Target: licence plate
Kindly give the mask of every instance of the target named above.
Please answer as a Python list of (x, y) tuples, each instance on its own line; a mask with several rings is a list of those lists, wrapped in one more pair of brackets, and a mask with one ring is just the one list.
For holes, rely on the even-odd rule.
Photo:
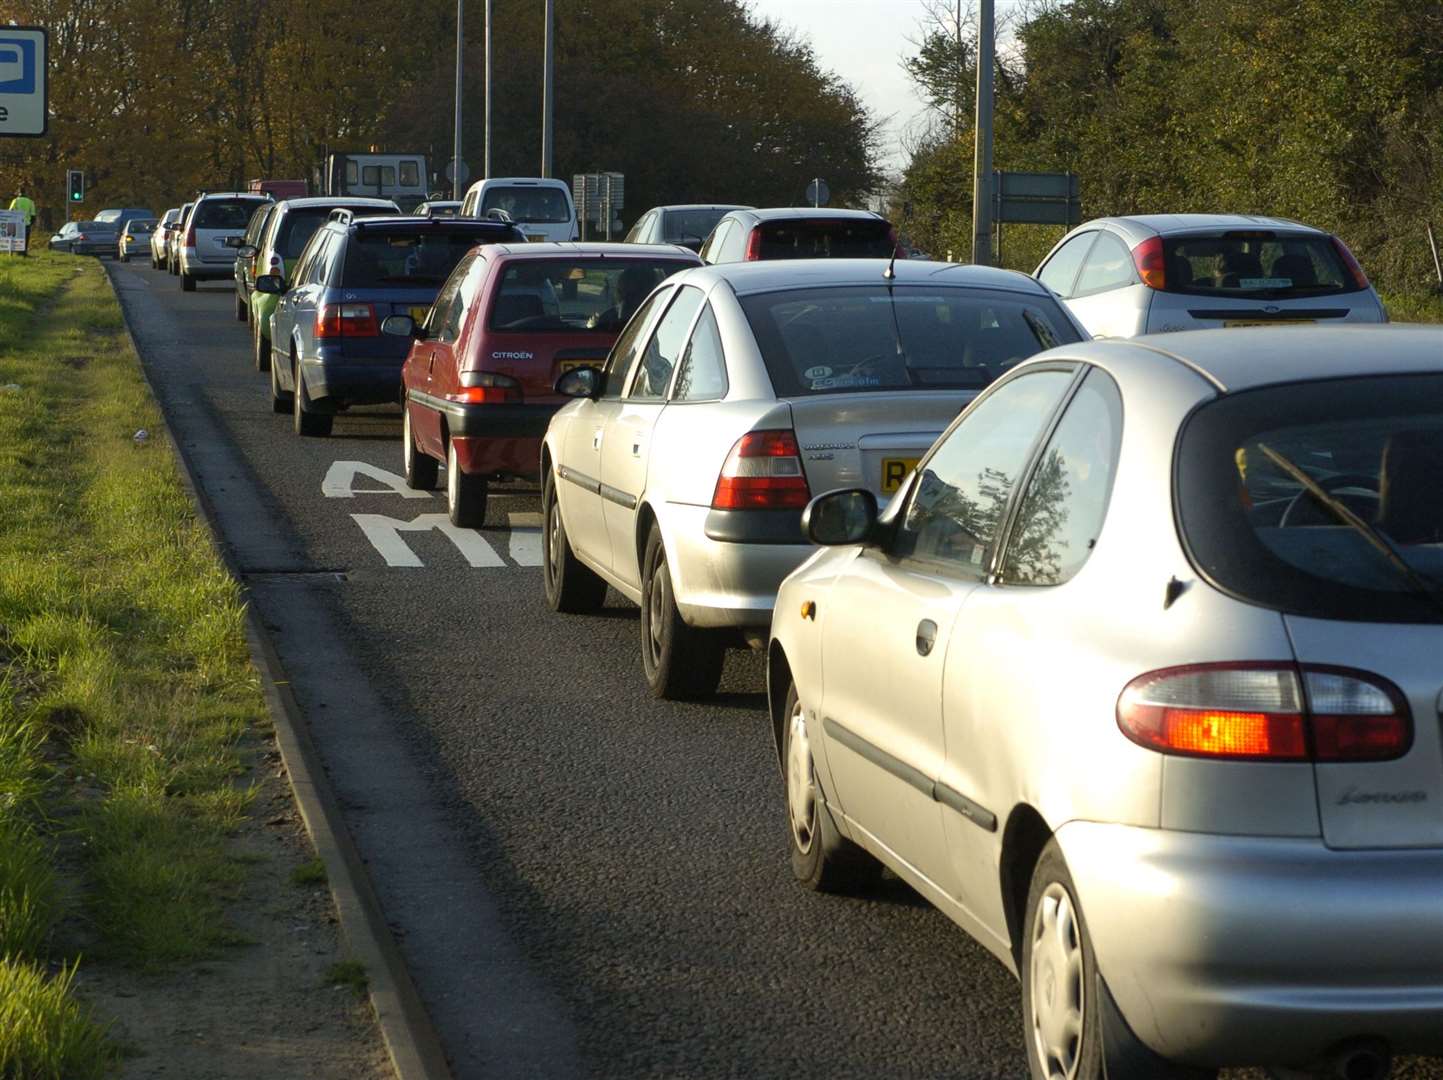
[(1285, 325), (1307, 325), (1314, 324), (1317, 320), (1309, 319), (1281, 319), (1253, 320), (1241, 319), (1239, 320), (1225, 320), (1223, 325), (1227, 328), (1238, 327), (1270, 326)]
[(881, 491), (885, 494), (890, 494), (898, 490), (908, 474), (916, 467), (921, 458), (884, 458), (882, 462), (881, 483)]
[(425, 321), (429, 311), (429, 307), (410, 307), (409, 313), (415, 324), (420, 325)]
[(528, 242), (545, 242), (546, 237), (542, 234), (526, 234), (526, 238)]
[(599, 367), (603, 361), (588, 359), (570, 359), (557, 361), (559, 371), (561, 375), (584, 366)]

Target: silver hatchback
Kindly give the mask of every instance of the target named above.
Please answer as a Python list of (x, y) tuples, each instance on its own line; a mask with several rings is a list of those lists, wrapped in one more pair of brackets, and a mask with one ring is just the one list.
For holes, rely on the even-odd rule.
[(677, 273), (651, 293), (617, 339), (603, 370), (584, 366), (561, 377), (556, 388), (579, 398), (553, 417), (542, 449), (544, 578), (547, 601), (554, 610), (581, 611), (599, 607), (608, 583), (641, 607), (642, 667), (653, 695), (693, 698), (715, 690), (727, 646), (764, 641), (778, 583), (810, 553), (801, 528), (801, 512), (813, 492), (862, 485), (881, 499), (895, 491), (958, 411), (994, 378), (1037, 351), (1084, 337), (1051, 295), (1024, 275), (985, 268), (879, 259), (798, 261), (701, 267)]
[(968, 407), (881, 516), (870, 491), (830, 492), (808, 506), (808, 535), (827, 546), (781, 585), (768, 656), (768, 697), (789, 810), (792, 870), (812, 889), (857, 887), (887, 864), (1021, 976), (1024, 1041), (1033, 1078), (1152, 1080), (1247, 1064), (1339, 1077), (1382, 1077), (1392, 1053), (1443, 1055), (1443, 535), (1443, 332), (1436, 328), (1268, 329), (1095, 342), (1053, 350), (1017, 367)]
[(1283, 323), (1289, 325), (1387, 321), (1383, 305), (1354, 256), (1338, 237), (1290, 220), (1242, 215), (1166, 214), (1098, 219), (1087, 222), (1062, 239), (1033, 275), (1057, 294), (1093, 336), (1130, 337), (1146, 333)]

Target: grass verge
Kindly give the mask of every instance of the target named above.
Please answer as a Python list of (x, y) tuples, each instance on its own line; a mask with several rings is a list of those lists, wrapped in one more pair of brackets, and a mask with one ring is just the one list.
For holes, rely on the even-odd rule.
[(245, 868), (225, 853), (225, 838), (245, 816), (250, 793), (238, 783), (246, 765), (241, 736), (265, 722), (258, 681), (249, 663), (243, 632), (244, 604), (195, 518), (123, 326), (114, 294), (97, 262), (44, 253), (0, 261), (0, 957), (0, 1076), (83, 1078), (107, 1073), (115, 1055), (71, 992), (78, 951), (147, 971), (210, 955), (233, 940), (222, 910)]

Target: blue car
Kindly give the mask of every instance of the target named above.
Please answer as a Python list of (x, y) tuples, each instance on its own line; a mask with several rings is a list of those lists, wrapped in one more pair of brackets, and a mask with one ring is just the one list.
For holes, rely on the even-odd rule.
[(270, 319), (272, 406), (276, 413), (292, 413), (295, 433), (307, 436), (329, 436), (336, 413), (354, 405), (399, 401), (400, 373), (411, 339), (380, 333), (381, 322), (391, 314), (405, 314), (422, 323), (440, 288), (462, 257), (476, 245), (525, 240), (512, 224), (499, 221), (388, 216), (367, 218), (340, 208), (313, 236), (296, 263), (289, 292), (277, 274), (257, 277), (256, 290), (281, 296)]

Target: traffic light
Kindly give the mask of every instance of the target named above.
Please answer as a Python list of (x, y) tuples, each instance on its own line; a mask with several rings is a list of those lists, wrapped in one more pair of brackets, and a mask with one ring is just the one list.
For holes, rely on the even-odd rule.
[(83, 202), (85, 193), (85, 182), (83, 170), (77, 169), (69, 169), (67, 173), (68, 201), (73, 204)]

